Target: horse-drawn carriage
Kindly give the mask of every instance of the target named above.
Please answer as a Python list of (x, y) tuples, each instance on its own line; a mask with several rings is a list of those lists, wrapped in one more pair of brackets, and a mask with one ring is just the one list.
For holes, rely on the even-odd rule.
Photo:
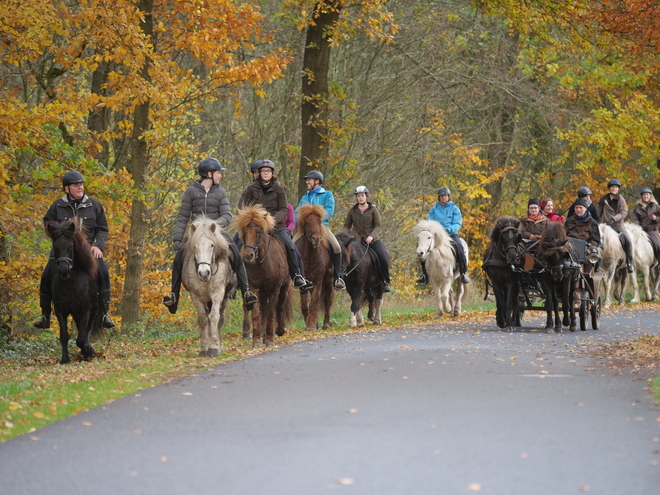
[[(598, 329), (601, 315), (601, 301), (599, 293), (599, 286), (603, 273), (597, 270), (598, 259), (588, 252), (587, 243), (578, 239), (567, 238), (563, 225), (556, 223), (551, 224), (538, 243), (523, 243), (518, 230), (518, 220), (512, 217), (499, 218), (491, 234), (491, 242), (485, 253), (483, 268), (487, 275), (486, 296), (488, 296), (488, 284), (492, 287), (497, 303), (497, 325), (502, 328), (510, 328), (521, 325), (526, 311), (542, 310), (547, 312), (546, 331), (561, 332), (564, 325), (572, 331), (577, 330), (575, 312), (579, 314), (580, 329), (586, 332), (590, 319), (593, 330)], [(560, 309), (564, 315), (563, 320), (558, 319)]]

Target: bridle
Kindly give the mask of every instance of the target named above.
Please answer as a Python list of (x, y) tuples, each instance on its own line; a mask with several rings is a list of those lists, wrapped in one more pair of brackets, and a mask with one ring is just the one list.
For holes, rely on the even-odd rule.
[(255, 224), (249, 224), (244, 228), (257, 228), (258, 232), (256, 241), (256, 245), (243, 244), (243, 248), (248, 248), (254, 250), (257, 263), (261, 264), (265, 260), (268, 255), (270, 251), (270, 246), (271, 238), (268, 239), (268, 245), (264, 256), (260, 261), (258, 257), (259, 255), (259, 246), (261, 243), (263, 232), (264, 232), (262, 228)]
[[(424, 260), (428, 255), (435, 247), (435, 241), (433, 240), (434, 241), (430, 243), (429, 247), (424, 254)], [(423, 232), (428, 232), (431, 236), (432, 239), (434, 239), (434, 235), (431, 231), (427, 230), (421, 230), (418, 235), (422, 233)]]
[[(215, 263), (215, 246), (213, 246), (212, 257), (210, 262), (204, 262), (206, 261), (198, 262), (197, 257), (195, 252), (194, 256), (195, 266), (197, 271), (199, 272), (199, 267), (202, 265), (208, 265), (211, 272), (211, 276), (214, 276), (217, 272), (219, 268), (219, 263), (217, 266)], [(216, 265), (215, 271), (213, 271), (213, 266)]]
[[(314, 245), (315, 243), (314, 244), (313, 238), (314, 234), (318, 234), (322, 237), (322, 233), (321, 230), (308, 231), (305, 227), (305, 233), (306, 237), (311, 244)], [(307, 220), (305, 224), (306, 228), (309, 224)]]

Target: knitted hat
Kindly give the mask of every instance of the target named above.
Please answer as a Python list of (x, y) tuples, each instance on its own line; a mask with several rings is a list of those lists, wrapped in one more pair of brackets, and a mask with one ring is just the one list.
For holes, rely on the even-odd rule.
[(578, 205), (588, 208), (588, 205), (586, 201), (582, 198), (575, 199), (574, 206), (578, 206)]
[(540, 206), (539, 200), (535, 198), (530, 198), (528, 202), (528, 207), (532, 205)]

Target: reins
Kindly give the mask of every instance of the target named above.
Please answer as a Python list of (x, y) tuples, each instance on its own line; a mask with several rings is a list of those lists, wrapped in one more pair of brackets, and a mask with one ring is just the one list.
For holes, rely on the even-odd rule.
[(368, 244), (367, 243), (365, 251), (363, 255), (360, 259), (355, 265), (352, 269), (345, 273), (345, 275), (346, 277), (356, 269), (360, 264), (364, 258), (368, 253), (370, 248), (370, 245)]

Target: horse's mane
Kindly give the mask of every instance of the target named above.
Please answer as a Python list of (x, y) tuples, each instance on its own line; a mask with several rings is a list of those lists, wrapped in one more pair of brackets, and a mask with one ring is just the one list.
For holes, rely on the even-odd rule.
[[(298, 225), (300, 230), (300, 226), (305, 224), (306, 220), (312, 215), (318, 216), (321, 222), (327, 215), (327, 212), (322, 205), (314, 205), (307, 204), (300, 206), (298, 212)], [(324, 246), (327, 246), (327, 241), (325, 229), (321, 229), (321, 241)]]
[(91, 278), (96, 278), (98, 271), (98, 264), (92, 253), (90, 244), (88, 242), (86, 236), (79, 223), (74, 218), (60, 222), (48, 222), (46, 230), (48, 236), (54, 241), (61, 236), (65, 236), (66, 238), (70, 239), (73, 244), (74, 252), (73, 264)]
[(545, 255), (551, 254), (558, 250), (558, 248), (562, 248), (566, 243), (568, 239), (564, 225), (559, 222), (548, 222), (547, 226), (542, 233), (539, 243), (539, 253)]
[(497, 243), (500, 237), (501, 232), (506, 228), (511, 227), (518, 229), (520, 225), (520, 220), (517, 218), (509, 216), (503, 216), (498, 218), (490, 234), (490, 240), (495, 243)]
[(603, 266), (607, 266), (610, 262), (609, 260), (616, 262), (624, 257), (625, 257), (625, 252), (621, 244), (618, 233), (613, 228), (606, 224), (601, 223), (599, 226), (603, 248)]
[(241, 241), (243, 238), (243, 230), (250, 225), (256, 225), (265, 232), (269, 232), (273, 230), (275, 226), (275, 218), (267, 212), (261, 205), (249, 205), (239, 210), (237, 220), (237, 228)]
[(204, 215), (201, 215), (194, 220), (191, 225), (191, 234), (189, 240), (189, 245), (191, 252), (194, 252), (196, 244), (202, 236), (209, 235), (214, 241), (215, 256), (219, 259), (228, 256), (229, 245), (228, 242), (222, 234), (222, 228), (214, 221)]
[(451, 245), (451, 238), (446, 230), (439, 222), (432, 220), (422, 220), (412, 229), (416, 236), (422, 231), (428, 231), (432, 233), (434, 237), (435, 246), (440, 252), (442, 256), (448, 259), (453, 259), (454, 257)]

